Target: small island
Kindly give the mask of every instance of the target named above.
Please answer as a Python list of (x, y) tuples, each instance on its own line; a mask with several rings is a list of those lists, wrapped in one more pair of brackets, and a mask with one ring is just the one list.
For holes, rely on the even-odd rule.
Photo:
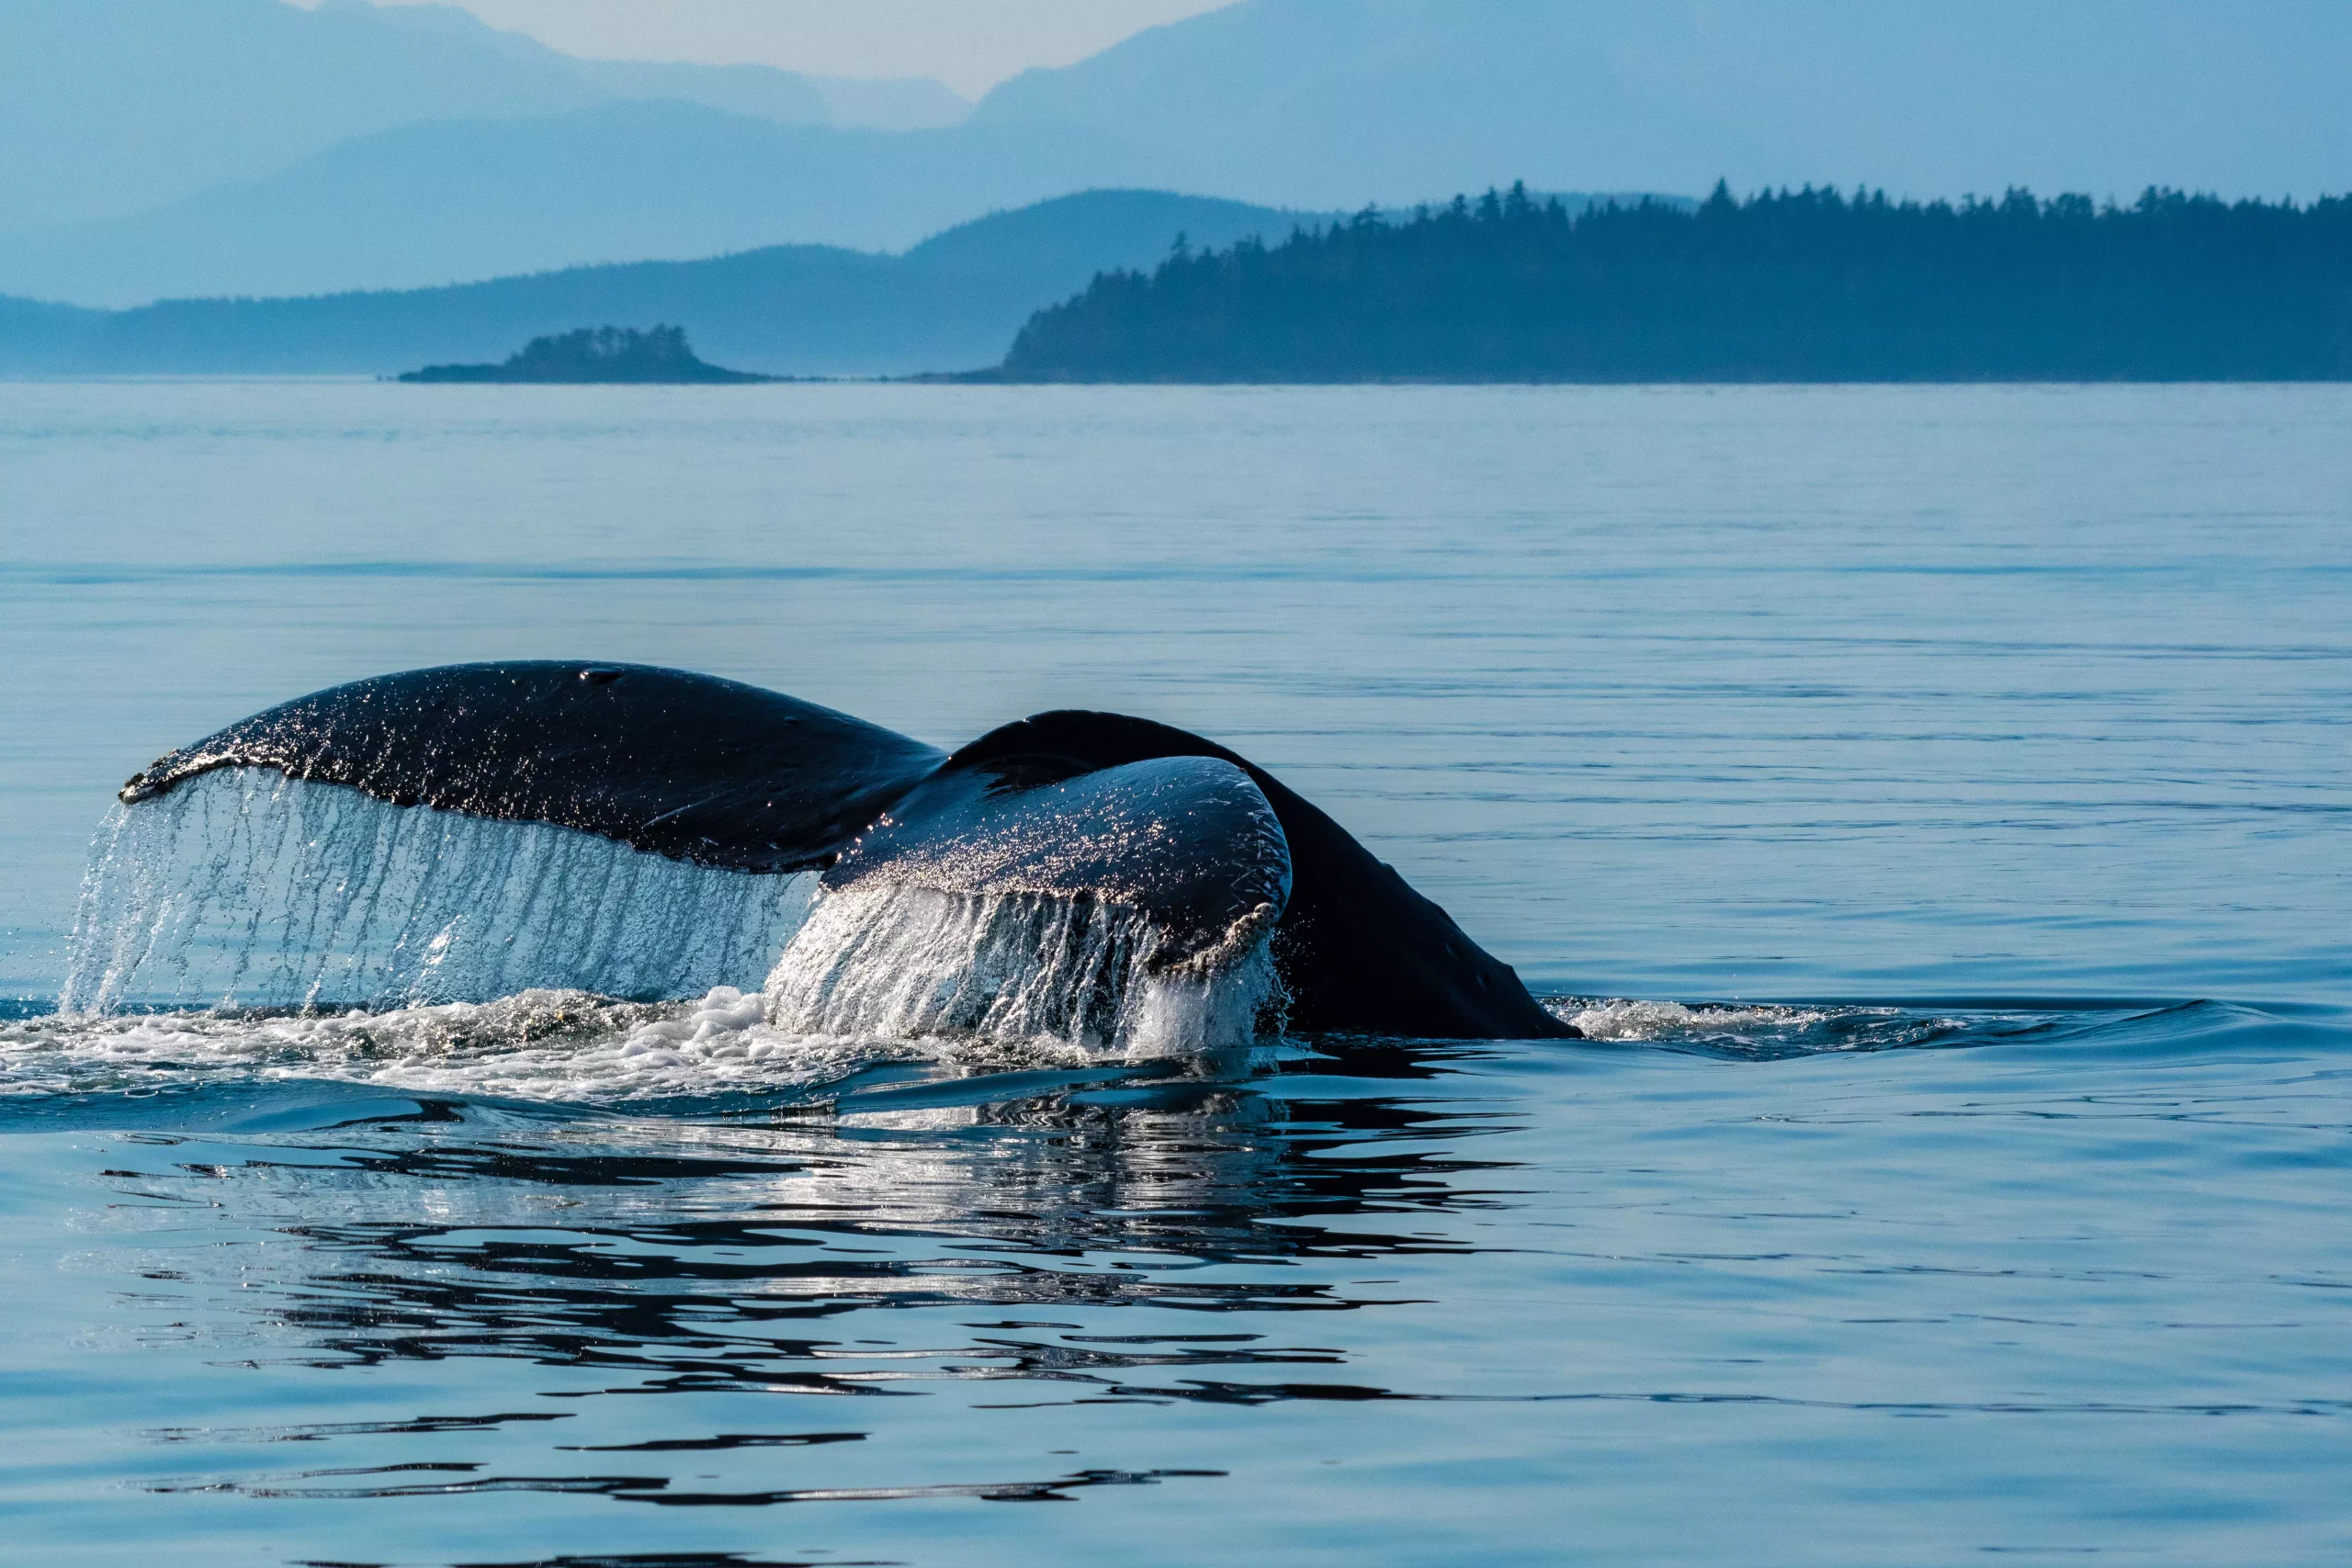
[(772, 382), (782, 378), (715, 367), (700, 360), (690, 348), (683, 327), (660, 325), (645, 330), (604, 326), (535, 338), (502, 364), (440, 365), (401, 374), (397, 380), (409, 383), (649, 384), (739, 384)]

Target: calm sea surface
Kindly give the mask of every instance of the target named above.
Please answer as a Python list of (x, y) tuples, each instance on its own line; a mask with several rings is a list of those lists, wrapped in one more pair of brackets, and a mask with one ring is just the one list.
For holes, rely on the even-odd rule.
[[(1940, 1564), (2007, 1557), (2336, 1564), (2352, 1540), (2352, 389), (434, 389), (354, 383), (0, 384), (0, 1552), (46, 1563), (636, 1564), (1445, 1563)], [(282, 698), (366, 674), (459, 660), (567, 656), (677, 665), (775, 686), (946, 746), (1053, 705), (1143, 713), (1225, 740), (1329, 809), (1598, 1037), (1572, 1044), (1287, 1043), (1221, 1079), (753, 1039), (720, 995), (551, 1026), (528, 1000), (362, 1017), (58, 1016), (84, 862), (115, 785), (156, 755)]]

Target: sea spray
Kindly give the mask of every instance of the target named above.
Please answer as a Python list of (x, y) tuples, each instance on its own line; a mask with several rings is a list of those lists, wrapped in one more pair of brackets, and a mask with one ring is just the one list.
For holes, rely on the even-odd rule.
[(813, 878), (758, 876), (691, 866), (548, 824), (491, 821), (424, 807), (396, 807), (350, 789), (290, 780), (272, 771), (242, 768), (207, 774), (154, 801), (114, 811), (100, 832), (85, 882), (61, 1009), (96, 1013), (128, 1006), (307, 1009), (486, 1000), (540, 987), (646, 999), (699, 995), (726, 983), (752, 987), (772, 965), (813, 895)]

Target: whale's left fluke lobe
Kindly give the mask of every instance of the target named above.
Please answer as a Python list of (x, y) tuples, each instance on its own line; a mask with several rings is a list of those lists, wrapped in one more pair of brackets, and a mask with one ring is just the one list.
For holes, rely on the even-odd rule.
[(571, 829), (697, 865), (752, 874), (821, 872), (823, 886), (864, 908), (900, 888), (926, 897), (1123, 910), (1146, 933), (1137, 959), (1153, 972), (1212, 973), (1272, 949), (1298, 1029), (1476, 1038), (1571, 1033), (1537, 1005), (1512, 974), (1324, 814), (1242, 758), (1194, 735), (1118, 715), (1057, 712), (1001, 728), (952, 755), (836, 711), (735, 682), (643, 666), (531, 661), (445, 667), (360, 681), (283, 704), (163, 758), (127, 783), (120, 798), (134, 807), (218, 769), (272, 769), (296, 780), (346, 787), (391, 804)]
[(400, 806), (424, 805), (490, 818), (540, 821), (600, 835), (641, 850), (721, 869), (775, 874), (829, 865), (881, 813), (939, 768), (944, 754), (909, 738), (822, 706), (732, 681), (650, 667), (565, 660), (454, 665), (361, 680), (279, 705), (161, 759), (125, 784), (120, 798), (133, 805), (220, 767), (265, 767), (300, 780), (343, 784)]

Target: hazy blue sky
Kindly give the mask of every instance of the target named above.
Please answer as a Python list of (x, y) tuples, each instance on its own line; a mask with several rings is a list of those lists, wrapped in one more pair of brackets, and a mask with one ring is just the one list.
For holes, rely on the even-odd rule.
[(859, 76), (928, 75), (972, 96), (1028, 66), (1069, 64), (1148, 27), (1215, 9), (1231, 0), (455, 0), (493, 25), (528, 34), (567, 52), (588, 57), (762, 63), (823, 73)]

